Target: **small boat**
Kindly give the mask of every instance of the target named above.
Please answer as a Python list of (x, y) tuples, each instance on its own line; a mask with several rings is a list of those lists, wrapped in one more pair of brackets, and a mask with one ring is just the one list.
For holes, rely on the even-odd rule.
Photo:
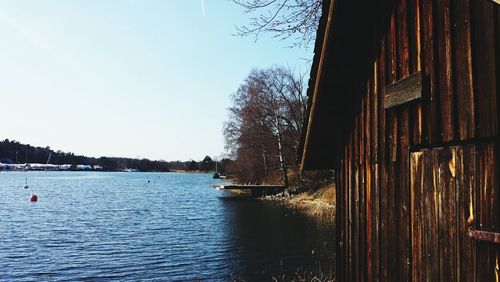
[(137, 169), (129, 168), (125, 168), (127, 169), (123, 169), (122, 171), (127, 172), (139, 172), (139, 170)]
[(28, 189), (29, 187), (28, 183), (27, 182), (27, 178), (25, 178), (25, 183), (23, 187), (24, 189)]
[(221, 175), (220, 173), (219, 175), (218, 168), (218, 163), (219, 162), (215, 161), (215, 173), (213, 174), (213, 178), (215, 179), (219, 179)]

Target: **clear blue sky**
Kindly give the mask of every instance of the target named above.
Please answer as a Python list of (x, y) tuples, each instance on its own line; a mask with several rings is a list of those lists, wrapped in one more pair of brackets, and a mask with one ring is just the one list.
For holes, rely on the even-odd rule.
[(117, 156), (172, 160), (202, 159), (205, 155), (218, 156), (225, 151), (222, 129), (230, 102), (230, 96), (253, 68), (283, 65), (308, 74), (309, 60), (312, 56), (312, 49), (286, 48), (292, 43), (278, 40), (265, 35), (255, 42), (254, 38), (233, 37), (235, 26), (248, 22), (247, 17), (239, 7), (226, 0), (204, 0), (204, 12), (200, 0), (0, 0), (0, 89), (2, 112), (0, 127), (0, 139), (8, 138), (35, 145), (91, 156)]

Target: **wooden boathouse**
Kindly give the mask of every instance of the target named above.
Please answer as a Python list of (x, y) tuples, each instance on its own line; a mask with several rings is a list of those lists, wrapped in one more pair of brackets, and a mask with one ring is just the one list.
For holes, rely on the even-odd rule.
[(332, 169), (336, 171), (337, 201), (336, 276), (339, 281), (500, 281), (500, 140), (499, 135), (500, 101), (500, 5), (491, 0), (411, 0), (379, 1), (325, 0), (317, 36), (308, 90), (308, 115), (301, 145), (301, 169)]

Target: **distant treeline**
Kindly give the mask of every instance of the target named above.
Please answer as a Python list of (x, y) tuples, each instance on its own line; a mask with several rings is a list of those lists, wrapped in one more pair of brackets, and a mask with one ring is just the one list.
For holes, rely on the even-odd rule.
[(189, 161), (177, 161), (169, 162), (169, 166), (171, 170), (192, 171), (202, 171), (207, 172), (212, 171), (216, 171), (222, 174), (231, 174), (232, 168), (234, 162), (228, 159), (223, 159), (217, 162), (213, 160), (210, 156), (206, 156), (203, 160), (197, 162), (193, 160)]
[[(28, 144), (22, 144), (16, 141), (5, 140), (0, 142), (0, 162), (5, 163), (40, 163), (44, 164), (48, 163), (58, 165), (68, 164), (73, 165), (99, 165), (106, 171), (116, 171), (128, 169), (136, 169), (140, 171), (146, 171), (167, 172), (171, 170), (204, 171), (215, 171), (215, 162), (208, 156), (203, 160), (198, 162), (194, 161), (177, 161), (173, 162), (161, 161), (155, 161), (147, 159), (122, 158), (118, 157), (102, 157), (98, 158), (82, 156), (69, 152), (55, 151), (48, 147), (35, 147)], [(222, 166), (219, 167), (221, 171)]]

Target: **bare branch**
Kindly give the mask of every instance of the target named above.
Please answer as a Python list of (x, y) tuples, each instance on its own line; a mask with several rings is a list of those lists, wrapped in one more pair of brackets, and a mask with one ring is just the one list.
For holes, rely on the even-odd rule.
[(237, 35), (242, 36), (246, 36), (255, 35), (257, 40), (261, 32), (267, 32), (273, 34), (273, 37), (283, 40), (288, 39), (292, 40), (292, 46), (300, 46), (302, 47), (310, 45), (315, 39), (315, 35), (322, 9), (322, 0), (232, 0), (233, 3), (240, 6), (244, 9), (244, 13), (250, 15), (249, 19), (250, 21), (248, 25), (237, 27)]

